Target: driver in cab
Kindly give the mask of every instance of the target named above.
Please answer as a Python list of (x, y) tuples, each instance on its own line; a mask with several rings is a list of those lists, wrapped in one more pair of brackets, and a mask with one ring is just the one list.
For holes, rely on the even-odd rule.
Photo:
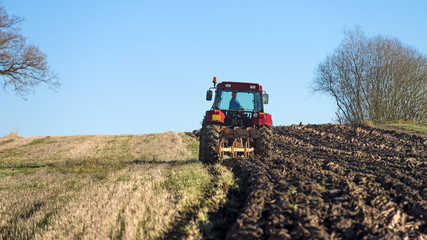
[(244, 110), (244, 106), (243, 108), (237, 99), (236, 100), (237, 95), (237, 92), (232, 92), (232, 97), (229, 104), (229, 110)]

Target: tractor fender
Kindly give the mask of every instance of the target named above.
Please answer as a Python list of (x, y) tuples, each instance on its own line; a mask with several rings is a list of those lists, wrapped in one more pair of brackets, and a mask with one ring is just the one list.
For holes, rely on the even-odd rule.
[(220, 110), (208, 110), (210, 111), (206, 111), (206, 121), (209, 122), (214, 122), (221, 123), (223, 124), (225, 120), (225, 114)]
[(265, 113), (259, 113), (257, 117), (253, 117), (252, 120), (252, 126), (261, 125), (272, 125), (272, 118), (271, 114)]

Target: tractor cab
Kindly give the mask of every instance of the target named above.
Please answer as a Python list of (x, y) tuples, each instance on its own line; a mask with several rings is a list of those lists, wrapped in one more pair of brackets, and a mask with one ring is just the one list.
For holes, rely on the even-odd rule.
[(262, 86), (255, 83), (233, 82), (223, 82), (216, 85), (216, 78), (213, 79), (214, 87), (207, 90), (207, 101), (212, 100), (212, 89), (215, 89), (215, 98), (211, 110), (219, 110), (223, 113), (225, 117), (223, 122), (225, 126), (240, 127), (249, 127), (253, 125), (252, 120), (258, 118), (260, 114), (258, 113), (264, 113), (264, 104), (268, 104), (268, 95), (262, 90)]

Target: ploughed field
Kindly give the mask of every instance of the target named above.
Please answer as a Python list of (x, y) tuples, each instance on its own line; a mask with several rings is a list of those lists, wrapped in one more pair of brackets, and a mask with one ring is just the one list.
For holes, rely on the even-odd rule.
[(329, 125), (282, 126), (274, 128), (274, 156), (268, 160), (257, 157), (247, 160), (242, 158), (225, 160), (224, 165), (231, 167), (245, 192), (237, 218), (227, 233), (228, 239), (333, 239), (427, 239), (427, 142), (425, 138), (362, 126)]

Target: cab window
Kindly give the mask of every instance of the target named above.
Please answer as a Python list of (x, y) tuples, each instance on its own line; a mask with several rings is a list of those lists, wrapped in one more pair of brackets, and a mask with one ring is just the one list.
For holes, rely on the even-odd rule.
[(236, 98), (240, 104), (244, 109), (244, 111), (260, 111), (261, 109), (260, 96), (261, 92), (247, 91), (225, 90), (220, 90), (218, 95), (217, 104), (217, 108), (223, 110), (230, 110), (230, 101), (232, 98), (232, 92), (237, 92), (237, 96)]

